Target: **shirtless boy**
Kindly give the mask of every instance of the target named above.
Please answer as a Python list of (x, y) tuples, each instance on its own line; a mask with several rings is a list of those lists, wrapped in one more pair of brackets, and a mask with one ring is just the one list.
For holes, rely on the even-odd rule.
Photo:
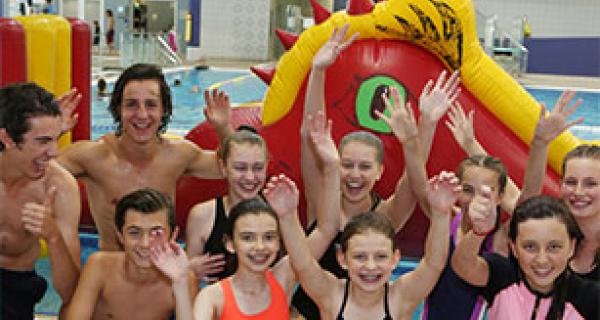
[[(149, 187), (166, 193), (174, 199), (177, 180), (184, 175), (190, 175), (202, 178), (221, 178), (216, 153), (202, 150), (191, 142), (183, 139), (166, 139), (159, 135), (164, 132), (172, 114), (172, 106), (170, 89), (161, 71), (157, 66), (146, 64), (136, 64), (125, 70), (115, 84), (109, 107), (114, 120), (118, 127), (116, 132), (107, 134), (97, 141), (83, 141), (74, 143), (63, 150), (57, 159), (68, 171), (85, 182), (90, 208), (100, 236), (100, 248), (104, 250), (120, 250), (116, 233), (113, 227), (115, 204), (125, 195), (140, 188)], [(227, 107), (207, 110), (207, 114), (217, 119), (220, 111), (229, 112), (227, 98)], [(229, 126), (229, 116), (222, 116), (222, 127), (217, 122), (217, 132), (228, 132), (222, 128)]]
[[(124, 252), (112, 252), (100, 251), (93, 254), (88, 259), (67, 314), (67, 320), (97, 319), (118, 319), (137, 320), (168, 319), (176, 308), (177, 319), (191, 319), (191, 299), (197, 291), (197, 284), (193, 275), (189, 270), (187, 257), (183, 251), (174, 241), (176, 230), (174, 209), (170, 198), (167, 194), (151, 189), (145, 188), (131, 193), (122, 198), (116, 206), (115, 221), (118, 238), (124, 248)], [(171, 238), (171, 243), (167, 245), (167, 238)]]
[(43, 296), (47, 287), (45, 279), (37, 275), (34, 270), (35, 263), (40, 253), (40, 238), (47, 243), (54, 287), (65, 304), (70, 300), (75, 289), (80, 267), (78, 229), (80, 209), (78, 188), (75, 179), (52, 159), (58, 154), (58, 139), (61, 134), (61, 112), (51, 93), (32, 83), (12, 85), (0, 89), (0, 265), (1, 319), (33, 319), (34, 306)]

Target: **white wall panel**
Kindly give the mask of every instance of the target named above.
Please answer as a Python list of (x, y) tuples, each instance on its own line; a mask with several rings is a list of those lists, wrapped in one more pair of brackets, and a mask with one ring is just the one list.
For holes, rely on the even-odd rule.
[(505, 30), (509, 30), (513, 18), (519, 16), (527, 15), (532, 29), (532, 37), (600, 37), (600, 0), (473, 0), (475, 7), (488, 16), (495, 14), (498, 16), (498, 20), (499, 26)]
[(201, 56), (207, 58), (222, 58), (248, 60), (264, 60), (268, 58), (270, 11), (270, 0), (201, 0), (200, 52)]

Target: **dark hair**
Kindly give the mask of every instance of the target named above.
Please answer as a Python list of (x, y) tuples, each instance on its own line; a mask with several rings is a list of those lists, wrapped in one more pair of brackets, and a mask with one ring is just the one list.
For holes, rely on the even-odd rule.
[(231, 151), (231, 145), (234, 144), (238, 145), (245, 144), (261, 146), (265, 154), (265, 158), (268, 158), (268, 152), (266, 144), (263, 138), (258, 134), (245, 129), (238, 128), (238, 131), (233, 132), (222, 141), (218, 153), (219, 158), (225, 161), (227, 160)]
[(352, 217), (346, 225), (342, 233), (340, 240), (341, 248), (344, 253), (347, 251), (350, 238), (357, 234), (362, 234), (371, 231), (378, 233), (380, 233), (389, 238), (392, 243), (392, 250), (396, 249), (395, 236), (395, 231), (388, 217), (377, 212), (370, 211), (365, 213), (362, 213)]
[(383, 144), (380, 138), (373, 134), (369, 132), (365, 131), (355, 131), (347, 134), (343, 136), (339, 144), (339, 152), (341, 153), (344, 148), (348, 143), (353, 142), (359, 142), (371, 147), (376, 150), (376, 160), (379, 164), (383, 164), (384, 158), (384, 149)]
[(232, 240), (236, 221), (242, 217), (246, 215), (252, 214), (256, 215), (263, 214), (267, 214), (273, 217), (279, 225), (278, 218), (276, 214), (269, 204), (260, 198), (256, 197), (255, 198), (249, 199), (244, 200), (235, 205), (230, 211), (228, 220), (225, 226), (224, 234)]
[[(48, 116), (57, 117), (61, 115), (61, 111), (58, 103), (54, 100), (54, 96), (43, 88), (34, 83), (23, 83), (21, 84), (12, 84), (0, 89), (0, 128), (4, 128), (9, 136), (17, 145), (23, 142), (23, 135), (31, 129), (29, 119), (38, 116)], [(0, 143), (0, 151), (5, 149), (4, 144)]]
[(106, 9), (106, 11), (105, 11), (108, 16), (112, 17), (113, 15), (113, 13), (111, 9)]
[[(519, 224), (532, 219), (557, 219), (565, 225), (570, 239), (576, 242), (576, 249), (584, 236), (567, 206), (560, 199), (549, 196), (541, 196), (533, 197), (519, 204), (515, 210), (509, 225), (509, 237), (514, 244), (517, 236)], [(570, 276), (570, 272), (567, 268), (555, 281), (552, 296), (552, 302), (549, 310), (546, 319), (550, 320), (562, 319), (564, 310), (567, 292), (568, 280)]]
[(573, 149), (565, 155), (562, 163), (561, 178), (564, 178), (567, 162), (572, 159), (577, 158), (590, 158), (600, 160), (600, 146), (587, 144), (582, 144)]
[(176, 226), (175, 212), (171, 198), (167, 194), (150, 188), (143, 188), (130, 193), (120, 199), (116, 206), (115, 215), (115, 224), (118, 230), (121, 231), (125, 221), (125, 216), (128, 210), (132, 209), (143, 214), (149, 214), (154, 213), (162, 209), (166, 209), (169, 226), (172, 233)]
[(155, 80), (158, 82), (160, 90), (161, 102), (163, 109), (163, 114), (157, 134), (165, 132), (171, 116), (173, 108), (171, 98), (171, 91), (166, 81), (161, 69), (157, 66), (152, 64), (141, 64), (135, 64), (124, 70), (115, 83), (108, 109), (112, 116), (114, 121), (117, 125), (116, 132), (119, 136), (122, 132), (121, 106), (125, 87), (130, 81)]
[(457, 176), (462, 182), (464, 173), (469, 166), (476, 166), (488, 169), (498, 173), (498, 185), (500, 194), (504, 192), (507, 182), (507, 171), (505, 167), (501, 161), (497, 158), (491, 156), (483, 155), (474, 155), (469, 157), (462, 160), (459, 165), (456, 171)]

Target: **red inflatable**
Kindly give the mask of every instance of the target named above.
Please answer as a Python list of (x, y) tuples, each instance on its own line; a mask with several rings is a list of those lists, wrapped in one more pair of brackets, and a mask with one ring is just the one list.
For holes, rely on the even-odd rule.
[[(333, 119), (333, 134), (336, 141), (348, 132), (369, 129), (360, 124), (361, 112), (371, 113), (373, 106), (358, 109), (357, 98), (362, 105), (370, 93), (358, 93), (365, 83), (375, 81), (373, 88), (377, 88), (377, 81), (383, 80), (382, 85), (392, 78), (400, 84), (407, 94), (407, 100), (418, 107), (418, 96), (427, 81), (438, 76), (445, 67), (439, 59), (427, 51), (409, 42), (389, 40), (360, 40), (349, 47), (327, 71), (326, 94), (327, 116)], [(491, 154), (498, 157), (503, 161), (512, 177), (517, 183), (521, 184), (527, 157), (527, 147), (502, 123), (497, 119), (464, 87), (459, 99), (467, 112), (472, 109), (476, 110), (475, 130), (478, 138)], [(270, 153), (269, 174), (285, 173), (302, 186), (299, 166), (299, 129), (301, 123), (305, 89), (305, 81), (290, 112), (277, 122), (267, 127), (257, 127), (267, 142)], [(466, 156), (454, 140), (450, 132), (443, 124), (446, 119), (442, 118), (438, 126), (427, 168), (429, 175), (444, 170), (455, 170), (460, 161)], [(214, 181), (186, 178), (180, 184), (177, 191), (178, 220), (183, 226), (190, 207), (195, 203), (209, 199), (225, 191), (223, 184), (216, 186)], [(384, 198), (391, 194), (403, 170), (403, 158), (400, 144), (393, 135), (370, 130), (381, 138), (385, 145), (384, 175), (374, 188)], [(409, 255), (420, 255), (428, 221), (421, 213), (416, 213), (399, 235), (399, 242), (404, 252)], [(186, 137), (205, 148), (216, 148), (216, 136), (209, 124), (202, 123)], [(550, 172), (551, 178), (546, 180), (545, 192), (556, 193), (558, 189), (556, 173)], [(258, 113), (245, 122), (237, 118), (235, 124), (248, 123), (258, 126)], [(255, 112), (259, 110), (240, 108), (233, 114)]]
[(22, 82), (27, 81), (26, 45), (25, 40), (25, 33), (23, 28), (20, 23), (12, 19), (6, 18), (0, 18), (0, 87), (13, 83)]
[(90, 53), (91, 43), (91, 33), (89, 25), (85, 21), (70, 17), (68, 20), (71, 25), (71, 83), (71, 87), (76, 87), (83, 97), (75, 113), (79, 114), (78, 123), (72, 131), (72, 141), (83, 140), (90, 140), (91, 120), (90, 109), (91, 95), (90, 91), (91, 71), (91, 57)]

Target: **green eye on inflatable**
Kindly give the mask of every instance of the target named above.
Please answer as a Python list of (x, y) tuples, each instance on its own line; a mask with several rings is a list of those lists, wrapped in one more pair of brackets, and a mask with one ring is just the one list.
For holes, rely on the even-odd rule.
[[(404, 87), (394, 79), (390, 77), (381, 75), (372, 77), (364, 81), (360, 86), (357, 93), (356, 104), (356, 115), (360, 126), (381, 133), (391, 133), (391, 128), (381, 119), (376, 115), (375, 110), (382, 112), (386, 115), (390, 115), (386, 108), (382, 96), (383, 94), (388, 92), (390, 87), (396, 87), (400, 93), (403, 100), (406, 101), (406, 93)], [(388, 100), (391, 101), (391, 96)]]

